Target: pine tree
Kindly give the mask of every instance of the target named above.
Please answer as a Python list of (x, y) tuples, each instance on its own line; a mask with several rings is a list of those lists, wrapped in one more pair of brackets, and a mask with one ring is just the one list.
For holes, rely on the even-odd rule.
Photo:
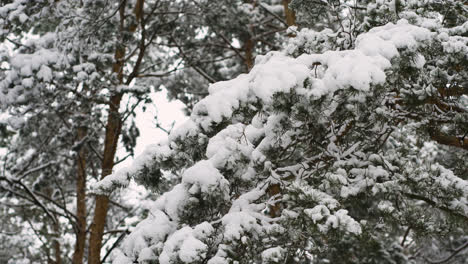
[[(257, 5), (255, 1), (155, 1), (132, 0), (116, 1), (46, 1), (4, 0), (0, 9), (0, 41), (2, 45), (0, 72), (0, 109), (8, 113), (9, 118), (0, 122), (0, 131), (8, 137), (12, 129), (16, 134), (7, 145), (9, 154), (3, 160), (4, 170), (0, 176), (0, 188), (5, 201), (18, 205), (18, 213), (23, 224), (29, 221), (42, 232), (35, 233), (38, 240), (43, 240), (41, 261), (82, 263), (84, 258), (90, 263), (98, 263), (106, 257), (100, 255), (105, 229), (113, 230), (120, 220), (106, 222), (109, 209), (112, 220), (127, 214), (115, 206), (108, 207), (115, 197), (97, 196), (95, 204), (87, 190), (88, 183), (106, 177), (120, 160), (115, 157), (119, 139), (131, 155), (139, 132), (134, 123), (134, 111), (137, 106), (148, 101), (148, 91), (158, 89), (162, 82), (173, 97), (183, 99), (190, 107), (206, 93), (206, 85), (214, 81), (229, 79), (251, 68), (255, 55), (276, 48), (274, 43), (283, 37), (275, 33), (285, 30), (280, 1), (267, 1)], [(19, 205), (25, 202), (34, 208), (25, 215)], [(74, 234), (74, 241), (57, 239)], [(192, 88), (193, 83), (201, 83), (196, 89)], [(220, 16), (219, 9), (224, 9), (224, 16)], [(91, 238), (86, 243), (87, 232)], [(222, 17), (223, 23), (216, 23)], [(183, 76), (183, 84), (178, 80)]]
[[(468, 43), (467, 7), (462, 1), (353, 1), (294, 1), (289, 5), (295, 9), (298, 21), (307, 20), (313, 28), (290, 29), (297, 36), (290, 39), (284, 50), (257, 57), (253, 70), (231, 80), (212, 84), (208, 96), (195, 105), (189, 121), (171, 134), (167, 141), (150, 146), (131, 167), (113, 174), (94, 186), (97, 191), (105, 193), (118, 186), (126, 186), (131, 178), (151, 188), (169, 184), (172, 188), (155, 201), (146, 219), (140, 222), (124, 242), (113, 260), (117, 264), (136, 263), (398, 263), (466, 263), (468, 243), (468, 187), (466, 162), (468, 155), (468, 105), (466, 88)], [(176, 181), (166, 182), (164, 172)]]

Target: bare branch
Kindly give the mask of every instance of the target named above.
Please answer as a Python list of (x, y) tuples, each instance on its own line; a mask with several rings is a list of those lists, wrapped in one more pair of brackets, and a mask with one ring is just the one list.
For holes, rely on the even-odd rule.
[(272, 12), (266, 7), (265, 8), (264, 4), (260, 4), (259, 6), (269, 14), (273, 16), (275, 18), (281, 23), (285, 25), (287, 27), (289, 27), (289, 25), (280, 17), (276, 14)]
[(428, 198), (415, 194), (411, 193), (407, 193), (403, 192), (402, 194), (408, 197), (409, 198), (418, 200), (423, 201), (432, 206), (448, 213), (454, 216), (456, 216), (466, 220), (468, 220), (468, 216), (461, 214), (455, 211), (444, 206), (442, 206), (437, 203), (433, 201)]
[(101, 263), (104, 263), (106, 259), (111, 253), (119, 244), (124, 237), (129, 233), (128, 229), (127, 231), (123, 232), (122, 233), (118, 238), (107, 252), (106, 254), (101, 261)]
[(203, 77), (211, 83), (215, 83), (216, 81), (215, 79), (208, 75), (208, 74), (198, 67), (190, 63), (190, 60), (186, 55), (182, 48), (177, 42), (173, 36), (171, 36), (172, 41), (174, 42), (178, 49), (180, 53), (192, 68), (196, 71)]
[(131, 154), (127, 154), (126, 156), (122, 158), (117, 160), (117, 161), (114, 162), (114, 165), (116, 165), (126, 160), (131, 156), (133, 155)]
[(13, 184), (17, 184), (21, 186), (26, 192), (29, 197), (30, 197), (32, 202), (33, 202), (41, 208), (42, 208), (49, 218), (51, 218), (54, 223), (58, 222), (57, 221), (56, 219), (45, 205), (38, 199), (34, 193), (28, 186), (21, 182), (21, 180), (15, 179), (10, 179), (6, 177), (0, 177), (0, 180), (4, 180), (13, 185)]
[(31, 169), (25, 172), (14, 180), (21, 180), (27, 176), (35, 172), (39, 171), (48, 167), (57, 163), (54, 161), (53, 161), (45, 164)]
[(429, 134), (432, 140), (433, 140), (440, 144), (461, 148), (468, 150), (468, 138), (464, 137), (459, 137), (455, 136), (447, 135), (438, 130), (434, 128), (429, 129)]
[(426, 261), (432, 264), (439, 264), (444, 263), (448, 261), (461, 252), (465, 249), (468, 248), (468, 241), (465, 242), (465, 243), (456, 249), (455, 249), (453, 253), (447, 257), (443, 259), (435, 261), (432, 261), (428, 259), (426, 259)]

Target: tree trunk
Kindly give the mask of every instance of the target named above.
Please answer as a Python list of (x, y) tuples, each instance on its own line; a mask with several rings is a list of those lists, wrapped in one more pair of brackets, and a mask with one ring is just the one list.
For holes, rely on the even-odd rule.
[[(73, 255), (72, 262), (74, 264), (79, 264), (83, 263), (84, 252), (86, 241), (86, 231), (87, 227), (86, 216), (86, 153), (86, 147), (82, 146), (78, 152), (77, 161), (77, 170), (76, 189), (77, 197), (76, 204), (77, 210), (76, 215), (77, 217), (75, 250)], [(86, 136), (87, 132), (85, 127), (79, 127), (77, 131), (78, 135), (78, 142), (82, 141)]]
[[(121, 133), (122, 121), (119, 111), (122, 95), (120, 91), (111, 96), (110, 100), (105, 134), (104, 151), (103, 155), (101, 180), (112, 173), (119, 138)], [(91, 227), (91, 232), (89, 242), (89, 246), (88, 263), (93, 264), (100, 264), (101, 260), (100, 254), (103, 236), (109, 204), (109, 197), (102, 195), (96, 195), (95, 208), (93, 220)], [(120, 43), (116, 48), (115, 55), (115, 62), (113, 66), (113, 72), (118, 75), (119, 84), (123, 84), (123, 74), (125, 54), (126, 51), (124, 43)], [(129, 32), (134, 32), (138, 26), (129, 25), (126, 29), (125, 22), (125, 14), (126, 0), (124, 0), (119, 9), (120, 17), (120, 33)], [(137, 22), (141, 20), (143, 15), (144, 0), (137, 0), (133, 13), (134, 13)], [(135, 76), (142, 57), (140, 57), (144, 51), (144, 46), (140, 48), (140, 53), (133, 73)], [(129, 84), (131, 80), (130, 76), (128, 80)]]
[[(281, 206), (279, 202), (275, 202), (274, 204), (269, 205), (269, 214), (271, 218), (279, 217), (281, 213)], [(272, 184), (268, 186), (267, 191), (268, 195), (271, 197), (276, 195), (280, 193), (281, 191), (281, 189), (280, 184), (276, 183), (277, 184)]]
[[(122, 123), (119, 111), (122, 94), (119, 92), (111, 96), (108, 113), (108, 117), (106, 126), (103, 158), (101, 167), (102, 171), (101, 176), (101, 180), (108, 175), (112, 173), (117, 146), (121, 131)], [(101, 195), (96, 196), (93, 221), (91, 227), (91, 232), (89, 242), (88, 264), (100, 264), (100, 253), (102, 245), (102, 241), (108, 208), (109, 200), (107, 196)], [(116, 49), (115, 56), (115, 62), (113, 66), (113, 72), (117, 73), (120, 85), (123, 83), (123, 69), (125, 52), (125, 48), (123, 45), (119, 45)], [(124, 14), (125, 3), (123, 4), (120, 9), (121, 29), (123, 32)]]
[[(243, 48), (242, 46), (244, 53), (244, 63), (246, 66), (247, 71), (246, 72), (250, 71), (254, 65), (255, 60), (254, 53), (255, 46), (255, 42), (252, 35), (254, 31), (254, 27), (251, 23), (248, 26), (249, 31), (248, 36), (245, 37), (243, 41)], [(254, 10), (257, 6), (257, 2), (251, 0), (249, 2), (252, 6)]]
[(251, 70), (254, 64), (254, 54), (253, 56), (254, 46), (255, 44), (251, 37), (245, 41), (244, 47), (245, 59), (245, 64), (248, 72)]
[[(112, 172), (117, 145), (121, 130), (121, 121), (119, 112), (119, 108), (122, 95), (119, 93), (112, 96), (111, 101), (106, 128), (104, 152), (103, 156), (101, 180)], [(94, 215), (89, 242), (89, 254), (88, 263), (93, 264), (100, 264), (100, 252), (102, 244), (102, 240), (108, 208), (109, 200), (107, 196), (101, 195), (96, 196)]]
[[(53, 233), (50, 234), (50, 237), (48, 236), (45, 237), (48, 242), (50, 240), (52, 245), (50, 249), (52, 249), (54, 254), (53, 259), (50, 254), (49, 248), (48, 246), (46, 251), (47, 259), (47, 263), (54, 264), (60, 264), (62, 263), (61, 252), (61, 246), (59, 240), (61, 236), (60, 227), (60, 225), (57, 214), (54, 214), (53, 217), (56, 220), (52, 222), (52, 226), (51, 226)], [(48, 199), (52, 200), (53, 198), (53, 188), (49, 187), (44, 190), (44, 195), (49, 198)], [(38, 233), (36, 233), (36, 236), (38, 236)], [(32, 224), (30, 223), (30, 224), (32, 228)]]
[(286, 24), (287, 22), (288, 26), (295, 26), (296, 24), (296, 19), (295, 12), (288, 7), (291, 0), (284, 0), (282, 1), (283, 3), (286, 20)]
[(60, 235), (60, 228), (58, 220), (53, 224), (54, 235), (53, 246), (54, 247), (55, 259), (54, 263), (56, 264), (60, 264), (62, 263), (61, 256), (61, 246), (59, 241)]

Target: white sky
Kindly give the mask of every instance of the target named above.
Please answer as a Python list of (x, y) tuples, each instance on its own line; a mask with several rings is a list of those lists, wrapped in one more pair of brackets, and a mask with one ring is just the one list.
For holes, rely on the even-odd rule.
[[(175, 121), (174, 128), (181, 124), (189, 118), (183, 114), (184, 105), (181, 101), (177, 100), (169, 102), (167, 98), (167, 92), (164, 88), (161, 92), (153, 93), (150, 95), (153, 101), (153, 105), (147, 105), (144, 113), (141, 106), (136, 111), (136, 123), (140, 131), (140, 136), (138, 137), (136, 146), (134, 152), (136, 158), (144, 151), (147, 145), (156, 143), (167, 138), (167, 134), (160, 129), (156, 127), (155, 117), (157, 116), (160, 125), (165, 128), (170, 128), (172, 123)], [(141, 206), (145, 207), (143, 202), (148, 192), (143, 186), (137, 184), (132, 180), (128, 187), (120, 190), (120, 195), (127, 205), (134, 206)], [(115, 165), (114, 172), (125, 167), (131, 166), (134, 159), (130, 157), (122, 163)], [(127, 154), (124, 147), (120, 146), (117, 152), (118, 157), (123, 157)], [(134, 221), (138, 220), (138, 218), (130, 218), (125, 220), (127, 224)]]
[[(140, 136), (138, 137), (136, 146), (134, 152), (136, 157), (142, 153), (147, 145), (156, 143), (167, 138), (167, 134), (160, 129), (156, 127), (155, 116), (163, 128), (170, 129), (172, 123), (175, 122), (174, 128), (176, 127), (188, 119), (188, 117), (184, 115), (183, 111), (184, 105), (181, 101), (177, 100), (169, 102), (167, 98), (167, 92), (164, 88), (161, 92), (153, 93), (150, 95), (153, 100), (153, 105), (146, 105), (146, 111), (143, 113), (141, 105), (136, 111), (136, 124), (140, 131)], [(124, 167), (131, 166), (133, 159), (131, 157), (115, 166), (114, 171), (118, 170)], [(124, 147), (120, 146), (117, 154), (119, 158), (124, 157), (126, 154)]]

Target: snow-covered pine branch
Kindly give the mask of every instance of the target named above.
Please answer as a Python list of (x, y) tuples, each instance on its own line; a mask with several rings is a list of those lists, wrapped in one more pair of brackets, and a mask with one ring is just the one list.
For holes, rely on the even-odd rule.
[[(373, 28), (357, 37), (352, 50), (327, 50), (328, 31), (300, 31), (283, 52), (271, 52), (264, 56), (258, 56), (253, 70), (234, 79), (210, 85), (208, 96), (196, 104), (189, 121), (171, 133), (167, 141), (149, 147), (131, 167), (117, 172), (95, 185), (96, 190), (104, 192), (127, 185), (132, 177), (149, 188), (161, 182), (161, 170), (180, 175), (178, 184), (155, 201), (148, 217), (139, 224), (125, 240), (114, 260), (115, 264), (138, 263), (314, 263), (373, 263), (409, 263), (414, 260), (432, 257), (431, 243), (440, 243), (445, 236), (466, 234), (468, 210), (466, 171), (437, 158), (444, 153), (466, 156), (465, 146), (439, 145), (431, 129), (443, 130), (457, 138), (466, 126), (468, 108), (465, 94), (448, 98), (438, 96), (437, 84), (441, 90), (458, 83), (468, 73), (461, 68), (452, 78), (441, 80), (439, 73), (448, 71), (454, 65), (466, 65), (468, 23), (449, 31), (435, 19), (426, 19), (410, 12), (400, 12), (400, 21)], [(315, 40), (322, 44), (321, 54), (297, 54), (298, 47), (313, 46)], [(431, 98), (450, 101), (455, 108), (440, 108)], [(402, 242), (403, 237), (412, 241), (409, 246)]]

